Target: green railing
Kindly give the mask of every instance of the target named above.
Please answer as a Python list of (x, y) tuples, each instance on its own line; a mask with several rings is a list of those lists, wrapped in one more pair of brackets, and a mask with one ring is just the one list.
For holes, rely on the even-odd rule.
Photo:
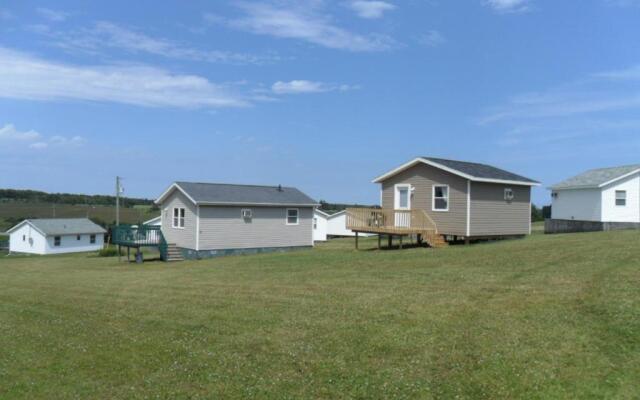
[(167, 243), (159, 226), (145, 225), (134, 225), (122, 224), (111, 227), (112, 237), (112, 244), (117, 245), (139, 248), (140, 247), (158, 247), (160, 253), (161, 259), (166, 260), (167, 256)]

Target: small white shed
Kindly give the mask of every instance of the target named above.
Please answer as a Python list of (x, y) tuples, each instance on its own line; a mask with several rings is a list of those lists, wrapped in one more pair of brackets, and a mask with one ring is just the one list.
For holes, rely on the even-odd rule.
[[(326, 234), (329, 236), (344, 237), (351, 237), (356, 236), (354, 232), (346, 227), (346, 210), (344, 210), (333, 214), (328, 217)], [(359, 236), (365, 237), (374, 236), (374, 234), (368, 233), (359, 233)]]
[(87, 218), (78, 218), (76, 219), (28, 219), (23, 221), (7, 231), (10, 237), (10, 253), (53, 254), (96, 251), (101, 249), (104, 244), (104, 236), (107, 231)]
[(327, 222), (330, 215), (318, 209), (315, 209), (313, 219), (313, 238), (314, 242), (317, 241), (327, 241)]

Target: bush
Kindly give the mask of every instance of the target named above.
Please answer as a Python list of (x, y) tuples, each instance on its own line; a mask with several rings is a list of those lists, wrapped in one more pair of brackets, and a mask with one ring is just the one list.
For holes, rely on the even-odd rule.
[[(112, 246), (101, 249), (98, 253), (98, 256), (103, 257), (111, 257), (118, 256), (118, 251), (116, 247), (110, 247)], [(121, 250), (120, 255), (124, 255), (122, 251)]]

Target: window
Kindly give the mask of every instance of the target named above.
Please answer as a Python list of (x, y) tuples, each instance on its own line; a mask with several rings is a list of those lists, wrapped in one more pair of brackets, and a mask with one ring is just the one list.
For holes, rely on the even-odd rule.
[(26, 240), (26, 235), (23, 235), (22, 239), (24, 243)]
[(252, 210), (250, 209), (243, 209), (242, 208), (241, 213), (242, 218), (247, 219), (251, 219), (252, 217)]
[(433, 211), (449, 211), (449, 187), (446, 185), (439, 185), (437, 186), (433, 186), (433, 203), (432, 207)]
[(90, 242), (91, 244), (95, 244), (96, 242), (96, 236), (97, 235), (94, 234), (90, 235)]
[(395, 186), (395, 209), (405, 210), (409, 210), (411, 207), (410, 202), (411, 186), (408, 184), (399, 184)]
[(313, 219), (313, 229), (316, 230), (317, 228), (317, 219), (315, 216)]
[(615, 202), (616, 206), (626, 206), (627, 191), (616, 191), (615, 194)]
[(513, 200), (514, 198), (514, 194), (513, 189), (509, 188), (505, 188), (504, 191), (504, 199), (509, 202)]
[(286, 224), (289, 225), (298, 225), (299, 222), (298, 209), (287, 209), (287, 217)]
[(61, 237), (59, 236), (55, 236), (54, 239), (54, 246), (59, 247), (61, 244)]
[(173, 216), (172, 227), (175, 228), (184, 228), (185, 226), (185, 208), (174, 208), (173, 211)]
[(81, 239), (81, 235), (77, 235), (76, 238), (77, 241), (80, 241)]

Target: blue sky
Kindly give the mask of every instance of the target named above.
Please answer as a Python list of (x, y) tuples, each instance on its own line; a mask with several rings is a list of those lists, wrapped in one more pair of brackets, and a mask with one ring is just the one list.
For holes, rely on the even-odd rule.
[(20, 1), (0, 2), (0, 187), (27, 188), (58, 192), (112, 193), (115, 174), (123, 176), (127, 196), (157, 197), (173, 180), (295, 185), (317, 199), (338, 202), (377, 203), (379, 188), (369, 181), (376, 176), (416, 156), (425, 155), (489, 163), (544, 182), (534, 195), (536, 204), (547, 204), (549, 196), (544, 187), (588, 168), (640, 163), (640, 0), (559, 1), (555, 0), (398, 0), (216, 1), (102, 1)]

